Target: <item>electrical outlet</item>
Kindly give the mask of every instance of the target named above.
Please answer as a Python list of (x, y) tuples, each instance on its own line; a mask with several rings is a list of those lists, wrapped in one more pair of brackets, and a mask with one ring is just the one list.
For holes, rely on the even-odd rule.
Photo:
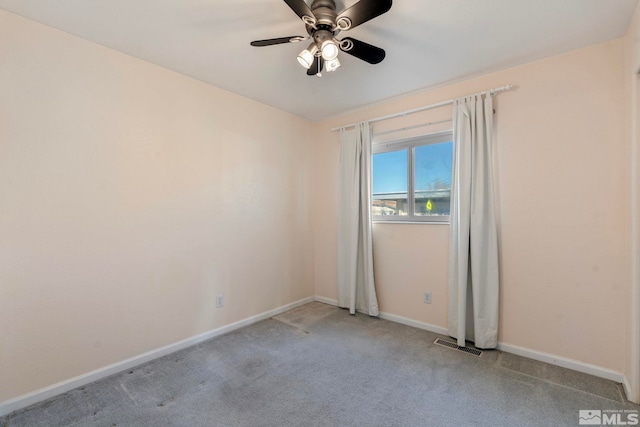
[(216, 307), (219, 308), (223, 307), (224, 305), (224, 296), (222, 295), (217, 295), (216, 298)]
[(423, 296), (423, 302), (426, 304), (431, 304), (431, 293), (429, 292), (425, 292)]

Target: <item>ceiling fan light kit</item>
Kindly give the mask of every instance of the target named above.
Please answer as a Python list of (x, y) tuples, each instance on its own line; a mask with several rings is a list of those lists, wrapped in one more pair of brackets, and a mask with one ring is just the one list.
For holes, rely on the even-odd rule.
[(392, 0), (361, 0), (339, 14), (336, 11), (336, 5), (334, 0), (313, 0), (310, 7), (302, 0), (283, 0), (304, 22), (308, 37), (294, 36), (262, 40), (250, 42), (252, 46), (261, 47), (287, 43), (293, 43), (309, 39), (313, 40), (309, 47), (301, 52), (297, 57), (298, 62), (307, 70), (307, 75), (321, 77), (323, 68), (328, 72), (336, 71), (342, 65), (338, 58), (340, 51), (344, 52), (371, 64), (380, 63), (386, 55), (384, 50), (361, 41), (348, 37), (340, 40), (335, 37), (342, 31), (347, 31), (388, 11), (392, 5)]
[(298, 55), (297, 59), (300, 64), (307, 69), (309, 69), (313, 63), (315, 57), (318, 50), (316, 43), (312, 43), (308, 48), (304, 50)]
[(326, 71), (328, 72), (332, 72), (336, 70), (341, 67), (341, 64), (337, 57), (333, 60), (328, 61), (325, 63), (326, 67)]
[(313, 36), (316, 46), (320, 46), (320, 51), (323, 58), (327, 61), (335, 59), (338, 55), (338, 46), (336, 42), (333, 37), (333, 33), (326, 30), (316, 30)]

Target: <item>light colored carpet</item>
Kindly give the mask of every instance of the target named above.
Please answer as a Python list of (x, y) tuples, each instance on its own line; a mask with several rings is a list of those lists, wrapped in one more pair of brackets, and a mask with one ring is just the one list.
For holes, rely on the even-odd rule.
[(0, 419), (0, 426), (107, 426), (431, 426), (578, 426), (578, 410), (638, 410), (639, 406), (623, 401), (619, 384), (495, 351), (489, 351), (479, 358), (433, 344), (435, 334), (363, 315), (350, 316), (347, 311), (318, 303), (311, 303), (283, 314), (75, 390)]

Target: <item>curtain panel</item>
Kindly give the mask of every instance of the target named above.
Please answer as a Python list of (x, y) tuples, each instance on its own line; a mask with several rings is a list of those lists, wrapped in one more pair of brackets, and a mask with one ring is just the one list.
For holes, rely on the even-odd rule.
[(371, 168), (372, 158), (370, 125), (366, 122), (361, 122), (352, 130), (342, 129), (340, 134), (341, 150), (339, 173), (339, 194), (338, 279), (338, 306), (349, 309), (351, 314), (360, 311), (376, 317), (379, 313), (375, 289), (373, 267), (371, 203)]
[(449, 310), (448, 329), (451, 336), (457, 338), (458, 346), (465, 346), (465, 340), (473, 341), (478, 348), (490, 349), (497, 347), (498, 327), (499, 269), (498, 264), (498, 245), (494, 196), (493, 161), (493, 100), (491, 95), (479, 95), (455, 100), (453, 107), (454, 152), (451, 195), (451, 215), (449, 261)]

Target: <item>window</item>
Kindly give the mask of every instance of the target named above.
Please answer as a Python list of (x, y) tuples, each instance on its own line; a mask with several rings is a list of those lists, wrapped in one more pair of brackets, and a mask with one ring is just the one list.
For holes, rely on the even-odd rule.
[(411, 139), (373, 145), (372, 172), (372, 213), (374, 221), (399, 221), (448, 222), (450, 213), (450, 197), (453, 145), (451, 131)]

